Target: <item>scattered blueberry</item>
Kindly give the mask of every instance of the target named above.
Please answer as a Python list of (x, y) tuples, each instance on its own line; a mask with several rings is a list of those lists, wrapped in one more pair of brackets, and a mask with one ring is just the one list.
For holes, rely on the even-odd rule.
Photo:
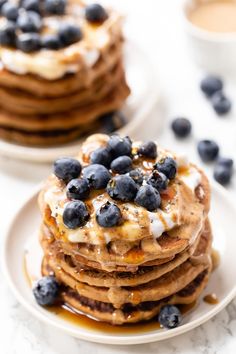
[(141, 186), (136, 196), (135, 201), (137, 204), (145, 208), (149, 211), (154, 211), (158, 208), (160, 207), (161, 201), (160, 195), (158, 191), (150, 185), (146, 184), (148, 185)]
[(109, 172), (106, 167), (100, 164), (94, 164), (88, 166), (83, 169), (83, 177), (87, 179), (91, 187), (92, 187), (95, 189), (101, 189), (106, 187), (109, 180), (110, 180), (111, 176)]
[(144, 177), (142, 172), (141, 169), (134, 169), (129, 172), (129, 175), (138, 185), (142, 185)]
[(145, 143), (139, 148), (138, 153), (141, 156), (148, 157), (146, 158), (151, 158), (153, 159), (157, 157), (157, 147), (154, 141), (149, 141)]
[(92, 152), (90, 156), (90, 160), (92, 164), (100, 164), (106, 166), (104, 167), (109, 167), (112, 159), (110, 151), (106, 148), (105, 147), (101, 147)]
[(11, 21), (7, 21), (2, 27), (1, 25), (0, 34), (0, 44), (4, 46), (14, 46), (15, 44), (16, 36), (15, 29), (15, 23)]
[(177, 165), (174, 159), (170, 157), (168, 157), (161, 159), (159, 162), (154, 165), (154, 169), (156, 169), (160, 172), (164, 174), (168, 179), (174, 179), (177, 171)]
[(107, 18), (108, 17), (107, 13), (103, 7), (99, 4), (95, 3), (93, 4), (87, 5), (85, 9), (85, 16), (87, 20), (88, 21), (92, 23), (100, 23), (104, 22)]
[(40, 0), (23, 0), (21, 4), (21, 8), (22, 6), (25, 10), (29, 11), (33, 11), (39, 13), (40, 13)]
[(61, 48), (62, 46), (62, 44), (57, 34), (46, 34), (41, 37), (41, 47), (44, 48), (52, 50), (57, 50)]
[(223, 82), (222, 81), (219, 77), (212, 76), (208, 76), (202, 80), (200, 86), (202, 91), (209, 97), (210, 97), (216, 92), (220, 90), (222, 90), (223, 86)]
[(52, 305), (56, 303), (55, 302), (58, 296), (59, 290), (59, 285), (55, 277), (51, 276), (45, 276), (38, 280), (37, 282), (33, 289), (33, 294), (38, 304), (42, 306)]
[(88, 198), (90, 191), (90, 187), (88, 182), (86, 179), (82, 179), (82, 178), (79, 179), (75, 178), (77, 179), (72, 179), (68, 184), (66, 188), (66, 192), (67, 196), (69, 199), (84, 200)]
[(75, 178), (79, 177), (82, 168), (80, 163), (78, 160), (71, 158), (65, 157), (57, 159), (54, 163), (54, 174), (60, 179), (67, 183), (71, 180)]
[(192, 126), (191, 127), (191, 123), (188, 119), (180, 117), (172, 121), (171, 127), (175, 135), (180, 138), (184, 138), (188, 136), (190, 134)]
[(219, 92), (214, 93), (212, 97), (211, 98), (211, 102), (213, 107), (215, 111), (218, 115), (223, 115), (227, 113), (231, 110), (232, 105), (230, 101), (224, 94), (222, 91), (217, 91)]
[(5, 2), (7, 3), (4, 3), (1, 9), (1, 14), (7, 18), (8, 20), (12, 21), (16, 21), (16, 20), (18, 16), (19, 11), (18, 6), (10, 2)]
[(42, 26), (42, 21), (40, 16), (36, 12), (30, 11), (26, 11), (28, 12), (21, 12), (17, 19), (17, 27), (23, 32), (39, 32)]
[(79, 201), (73, 201), (68, 203), (65, 208), (63, 212), (63, 221), (65, 225), (66, 226), (70, 229), (75, 229), (82, 226), (87, 222), (89, 218), (89, 214), (86, 206), (84, 202), (77, 200)]
[(82, 39), (82, 32), (80, 28), (80, 27), (77, 26), (72, 24), (67, 23), (63, 23), (60, 25), (59, 32), (59, 37), (63, 45), (67, 46), (79, 41)]
[(102, 127), (102, 132), (108, 134), (109, 134), (122, 127), (126, 124), (127, 119), (123, 114), (123, 113), (119, 111), (114, 111), (116, 112), (112, 112), (102, 115), (100, 118), (101, 123)]
[(108, 142), (108, 148), (112, 154), (113, 158), (114, 158), (125, 155), (129, 156), (131, 155), (132, 143), (129, 137), (121, 138), (121, 137), (117, 135), (112, 135), (114, 136), (111, 136)]
[(226, 185), (230, 182), (233, 172), (232, 168), (230, 168), (224, 165), (220, 164), (216, 164), (215, 168), (214, 169), (214, 177), (216, 181), (222, 185)]
[(131, 170), (132, 164), (132, 159), (128, 156), (120, 156), (113, 160), (111, 164), (111, 168), (112, 172), (122, 174), (124, 174)]
[(0, 0), (0, 13), (2, 8), (2, 6), (8, 1), (6, 0)]
[(203, 140), (199, 142), (197, 148), (200, 156), (203, 161), (208, 162), (212, 161), (216, 159), (219, 153), (219, 147), (217, 143), (215, 141), (211, 140)]
[(136, 184), (132, 178), (126, 175), (118, 175), (120, 176), (113, 177), (109, 182), (106, 189), (111, 198), (124, 201), (133, 201), (137, 193), (138, 189), (137, 185)]
[(222, 165), (228, 168), (233, 169), (233, 159), (229, 158), (221, 157), (219, 157), (217, 161), (218, 166), (219, 165)]
[(147, 180), (147, 183), (155, 188), (159, 192), (166, 189), (168, 185), (169, 180), (168, 179), (165, 174), (162, 173), (156, 170), (154, 170)]
[(179, 326), (182, 320), (182, 316), (180, 311), (176, 306), (172, 305), (166, 305), (162, 307), (159, 313), (159, 317), (158, 318), (160, 325), (168, 329), (171, 329), (176, 327)]
[(113, 227), (119, 225), (122, 221), (122, 215), (120, 210), (117, 205), (113, 204), (108, 201), (103, 205), (101, 207), (97, 212), (96, 215), (96, 219), (98, 224), (103, 227)]
[(52, 15), (62, 15), (65, 13), (65, 9), (67, 1), (65, 0), (44, 0), (44, 9), (47, 14)]
[(21, 33), (23, 34), (19, 34), (17, 39), (16, 42), (17, 48), (27, 53), (33, 52), (39, 49), (40, 49), (40, 36), (36, 33)]

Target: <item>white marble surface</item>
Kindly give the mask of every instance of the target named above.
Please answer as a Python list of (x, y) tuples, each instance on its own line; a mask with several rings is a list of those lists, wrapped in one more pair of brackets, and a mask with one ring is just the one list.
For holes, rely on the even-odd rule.
[[(222, 154), (236, 158), (236, 121), (235, 108), (230, 116), (223, 118), (216, 117), (211, 108), (198, 89), (198, 83), (203, 74), (201, 70), (195, 67), (186, 44), (180, 16), (181, 1), (175, 0), (148, 0), (144, 1), (120, 0), (119, 5), (124, 11), (129, 13), (129, 19), (127, 25), (127, 31), (130, 35), (135, 37), (150, 56), (162, 82), (163, 94), (163, 112), (161, 117), (158, 111), (156, 119), (164, 119), (165, 128), (160, 137), (157, 133), (155, 127), (155, 122), (147, 122), (150, 126), (150, 132), (147, 137), (157, 138), (160, 142), (176, 150), (187, 153), (193, 160), (199, 162), (196, 152), (196, 141), (201, 138), (215, 138), (221, 146)], [(214, 318), (198, 328), (184, 335), (162, 342), (129, 347), (94, 344), (73, 339), (59, 332), (40, 323), (29, 315), (16, 301), (6, 286), (2, 273), (0, 273), (0, 353), (5, 354), (85, 354), (93, 351), (98, 354), (149, 353), (161, 354), (170, 353), (202, 353), (206, 354), (217, 353), (234, 354), (236, 349), (236, 300)], [(46, 177), (50, 169), (50, 165), (40, 165), (18, 162), (4, 158), (0, 158), (1, 234), (8, 225), (9, 220), (20, 204), (39, 182)], [(171, 117), (182, 114), (187, 116), (193, 121), (193, 135), (185, 141), (179, 141), (174, 138), (168, 127)], [(236, 82), (232, 82), (230, 78), (226, 78), (226, 90), (233, 101), (236, 96)], [(229, 189), (231, 193), (236, 197), (235, 177)], [(212, 166), (205, 166), (210, 177), (212, 173)]]

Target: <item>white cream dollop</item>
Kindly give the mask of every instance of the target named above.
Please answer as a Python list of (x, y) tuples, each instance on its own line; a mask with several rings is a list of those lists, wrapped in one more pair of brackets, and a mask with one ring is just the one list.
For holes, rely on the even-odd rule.
[(167, 231), (173, 228), (177, 225), (176, 218), (176, 214), (163, 212), (164, 211), (160, 210), (157, 212), (148, 212), (148, 214), (150, 222), (150, 230), (154, 238), (156, 239), (162, 235), (164, 231)]

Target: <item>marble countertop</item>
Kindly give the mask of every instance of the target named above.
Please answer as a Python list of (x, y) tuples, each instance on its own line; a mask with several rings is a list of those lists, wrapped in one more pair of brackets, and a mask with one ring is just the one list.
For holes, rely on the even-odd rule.
[[(236, 120), (235, 107), (229, 116), (225, 118), (217, 118), (209, 104), (199, 90), (199, 81), (204, 74), (194, 63), (189, 52), (181, 22), (180, 9), (181, 1), (165, 0), (152, 0), (144, 1), (120, 0), (119, 5), (129, 16), (127, 23), (127, 33), (135, 38), (140, 44), (150, 57), (161, 83), (162, 95), (159, 110), (155, 119), (163, 119), (164, 128), (160, 135), (156, 128), (155, 120), (147, 122), (150, 126), (150, 130), (143, 138), (154, 138), (162, 144), (178, 151), (187, 153), (194, 161), (201, 164), (196, 153), (196, 142), (202, 138), (213, 138), (219, 142), (223, 156), (231, 156), (236, 160)], [(153, 353), (157, 354), (200, 353), (208, 354), (215, 353), (233, 354), (236, 350), (236, 299), (225, 309), (205, 324), (185, 334), (165, 341), (143, 345), (129, 346), (115, 346), (90, 343), (74, 339), (56, 330), (41, 323), (30, 315), (15, 299), (5, 283), (3, 275), (0, 269), (0, 353), (5, 354), (85, 354), (93, 351), (98, 354)], [(40, 165), (14, 161), (8, 158), (0, 157), (1, 233), (4, 233), (10, 219), (18, 208), (22, 201), (50, 171), (51, 165)], [(191, 137), (183, 141), (175, 139), (169, 129), (170, 119), (177, 115), (183, 115), (189, 117), (193, 124), (193, 133)], [(226, 90), (232, 101), (236, 96), (236, 82), (231, 81), (231, 78), (225, 78)], [(235, 177), (228, 189), (232, 195), (236, 196)], [(211, 178), (212, 172), (212, 166), (203, 166)]]

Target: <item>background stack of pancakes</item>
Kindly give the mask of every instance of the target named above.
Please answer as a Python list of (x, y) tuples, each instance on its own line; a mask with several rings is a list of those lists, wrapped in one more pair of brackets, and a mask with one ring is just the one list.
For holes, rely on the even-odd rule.
[[(40, 238), (44, 253), (42, 268), (43, 275), (54, 275), (62, 285), (62, 298), (65, 303), (73, 308), (97, 319), (115, 324), (131, 323), (149, 319), (158, 314), (161, 307), (166, 304), (188, 304), (197, 300), (208, 281), (212, 267), (211, 256), (212, 235), (208, 217), (210, 195), (208, 182), (204, 174), (195, 166), (168, 152), (159, 148), (156, 160), (135, 155), (142, 143), (133, 143), (133, 167), (141, 169), (145, 176), (149, 176), (153, 168), (153, 164), (167, 156), (174, 158), (178, 167), (176, 177), (169, 182), (168, 188), (161, 192), (161, 206), (155, 211), (151, 212), (133, 202), (115, 201), (121, 211), (124, 221), (121, 225), (108, 228), (101, 227), (96, 220), (96, 211), (107, 201), (114, 202), (105, 190), (92, 191), (85, 202), (90, 214), (90, 218), (86, 225), (70, 231), (63, 223), (62, 215), (65, 205), (69, 202), (65, 192), (66, 184), (54, 175), (49, 177), (39, 197), (39, 202), (43, 220), (40, 234)], [(89, 164), (91, 152), (106, 145), (109, 138), (103, 135), (93, 135), (83, 144), (79, 157), (82, 166)]]
[[(0, 77), (0, 138), (28, 145), (52, 145), (70, 141), (89, 131), (93, 131), (99, 126), (98, 117), (106, 113), (119, 109), (129, 94), (129, 89), (126, 83), (122, 58), (123, 40), (121, 28), (121, 18), (115, 11), (106, 10), (107, 17), (100, 23), (90, 23), (85, 16), (85, 6), (80, 0), (68, 0), (64, 14), (57, 15), (42, 15), (43, 26), (41, 30), (42, 34), (52, 33), (64, 23), (70, 23), (78, 25), (83, 37), (77, 42), (55, 50), (42, 48), (36, 51), (24, 52), (18, 48), (12, 48), (8, 46), (0, 45), (0, 58), (1, 62)], [(0, 17), (0, 25), (6, 20)]]

